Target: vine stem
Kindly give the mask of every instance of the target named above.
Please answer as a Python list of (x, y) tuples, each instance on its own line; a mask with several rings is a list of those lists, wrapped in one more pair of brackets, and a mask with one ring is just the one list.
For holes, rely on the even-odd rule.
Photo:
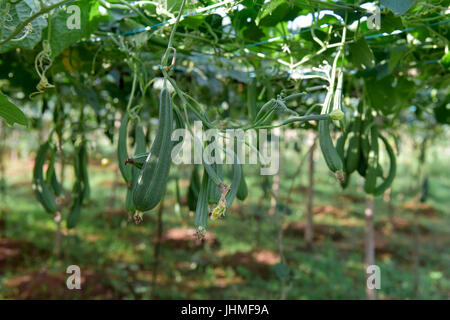
[(158, 268), (160, 263), (161, 243), (163, 232), (163, 221), (162, 217), (164, 210), (164, 199), (165, 195), (164, 194), (160, 205), (158, 209), (157, 220), (157, 228), (156, 241), (154, 249), (153, 260), (154, 260), (153, 265), (152, 277), (150, 291), (150, 297), (153, 298), (153, 297), (157, 283)]
[(63, 0), (47, 7), (44, 7), (39, 11), (25, 20), (7, 37), (3, 40), (0, 41), (0, 46), (4, 44), (13, 38), (23, 30), (28, 24), (39, 16), (44, 14), (59, 6), (60, 6), (72, 0)]
[(130, 115), (131, 117), (130, 110), (134, 96), (136, 87), (137, 77), (137, 73), (135, 70), (134, 72), (132, 85), (132, 89), (131, 91), (129, 100), (127, 106), (127, 111)]
[(320, 113), (324, 114), (329, 112), (329, 108), (334, 90), (335, 83), (336, 73), (337, 62), (340, 56), (344, 46), (346, 37), (346, 34), (347, 12), (345, 18), (345, 23), (343, 28), (343, 32), (341, 42), (341, 46), (339, 46), (339, 48), (335, 58), (334, 59), (333, 63), (330, 77), (329, 82), (329, 86), (327, 94), (322, 108), (322, 112)]
[(296, 122), (318, 121), (326, 120), (330, 119), (330, 118), (329, 114), (323, 114), (319, 115), (310, 115), (290, 118), (285, 120), (279, 124), (273, 125), (265, 125), (253, 127), (252, 129), (268, 129), (280, 127), (289, 124)]
[(167, 71), (163, 69), (162, 68), (162, 72), (165, 78), (170, 82), (177, 94), (180, 98), (181, 99), (184, 112), (186, 118), (186, 122), (188, 129), (192, 135), (193, 133), (193, 131), (189, 121), (188, 122), (189, 117), (186, 106), (190, 106), (190, 105), (184, 96), (183, 92), (179, 89), (174, 80), (169, 77)]
[(152, 24), (152, 21), (145, 15), (139, 10), (132, 5), (127, 2), (123, 0), (117, 0), (125, 6), (129, 8), (129, 9), (133, 11), (137, 14), (143, 19), (144, 19), (147, 24)]
[(431, 8), (442, 10), (447, 10), (448, 8), (441, 6), (425, 3), (419, 3), (416, 5), (420, 5), (425, 6)]
[(169, 39), (168, 45), (166, 51), (163, 56), (161, 61), (161, 65), (164, 66), (167, 64), (168, 56), (171, 49), (174, 35), (176, 31), (177, 26), (179, 22), (183, 12), (186, 0), (183, 0), (181, 4), (180, 10), (175, 23), (172, 29)]

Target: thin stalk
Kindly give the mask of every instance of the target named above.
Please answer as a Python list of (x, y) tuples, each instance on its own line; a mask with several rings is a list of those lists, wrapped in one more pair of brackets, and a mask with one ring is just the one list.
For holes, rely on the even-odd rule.
[(330, 118), (329, 114), (323, 114), (319, 115), (312, 115), (297, 117), (290, 118), (286, 120), (279, 124), (271, 125), (266, 125), (248, 128), (249, 129), (268, 129), (280, 127), (289, 124), (297, 122), (317, 121), (330, 119)]
[(164, 195), (162, 199), (161, 198), (161, 203), (158, 209), (157, 222), (157, 228), (156, 241), (154, 251), (154, 264), (152, 274), (152, 279), (151, 286), (150, 295), (151, 297), (153, 293), (156, 285), (157, 276), (159, 264), (159, 259), (161, 246), (161, 242), (163, 230), (163, 223), (162, 216), (164, 209)]
[(177, 26), (179, 22), (183, 12), (186, 0), (183, 0), (181, 5), (180, 10), (175, 23), (172, 29), (169, 39), (168, 45), (166, 51), (163, 56), (161, 60), (161, 64), (162, 66), (166, 66), (170, 50), (171, 46), (172, 48), (172, 43), (174, 35), (176, 31)]
[(130, 110), (134, 96), (136, 88), (137, 78), (137, 73), (135, 70), (134, 72), (132, 86), (132, 88), (128, 102), (126, 109), (131, 118), (131, 115)]
[(6, 129), (1, 121), (0, 124), (0, 179), (0, 239), (3, 232), (6, 224), (5, 217), (5, 208), (4, 206), (6, 202), (6, 180), (5, 178), (6, 174), (4, 157), (5, 145), (4, 141), (6, 141)]
[[(365, 265), (366, 271), (369, 266), (375, 265), (375, 246), (374, 223), (374, 197), (371, 195), (367, 195), (366, 197), (365, 220), (366, 218), (365, 233)], [(367, 285), (367, 280), (370, 275), (366, 273), (366, 300), (376, 300), (376, 288), (370, 289)]]
[(314, 230), (313, 217), (313, 208), (314, 186), (314, 152), (316, 144), (316, 136), (314, 132), (310, 132), (312, 141), (309, 156), (309, 180), (307, 194), (306, 217), (306, 226), (304, 236), (307, 249), (312, 249), (313, 245)]
[(133, 11), (137, 14), (142, 18), (143, 18), (148, 25), (151, 25), (152, 23), (153, 22), (139, 10), (132, 5), (127, 2), (123, 0), (117, 0), (125, 6), (129, 8), (129, 9)]
[(61, 252), (62, 233), (61, 230), (62, 216), (60, 211), (57, 211), (54, 217), (55, 224), (56, 222), (57, 228), (55, 233), (54, 242), (53, 254), (55, 257), (59, 257)]

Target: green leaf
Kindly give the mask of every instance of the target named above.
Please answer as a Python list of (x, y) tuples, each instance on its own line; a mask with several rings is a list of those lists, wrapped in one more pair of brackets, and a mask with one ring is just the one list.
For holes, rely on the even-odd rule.
[(258, 26), (275, 26), (281, 21), (285, 21), (292, 20), (297, 17), (300, 8), (287, 1), (283, 0), (275, 0), (273, 1), (269, 1), (264, 4), (262, 8), (259, 12), (256, 20)]
[(416, 0), (380, 0), (380, 4), (386, 7), (396, 14), (397, 15), (405, 14), (414, 2)]
[(400, 30), (404, 28), (402, 21), (400, 17), (396, 17), (392, 12), (388, 12), (387, 14), (383, 14), (381, 17), (381, 29), (378, 31), (381, 33), (390, 33), (396, 30)]
[(368, 45), (366, 40), (364, 38), (360, 38), (360, 39), (350, 45), (350, 60), (357, 68), (362, 69), (368, 69), (374, 67), (375, 63), (375, 59), (374, 55), (372, 51)]
[(25, 115), (16, 105), (9, 101), (9, 99), (7, 96), (0, 92), (0, 117), (1, 117), (10, 125), (14, 125), (12, 124), (17, 123), (21, 125), (27, 126), (28, 122), (27, 118)]
[(258, 22), (263, 19), (267, 16), (272, 15), (273, 11), (279, 6), (284, 3), (284, 0), (274, 0), (268, 2), (263, 5), (258, 15)]
[(51, 58), (55, 58), (64, 50), (74, 43), (79, 41), (84, 38), (88, 38), (92, 32), (96, 29), (100, 18), (100, 14), (98, 11), (99, 1), (80, 0), (78, 1), (70, 2), (69, 4), (58, 9), (56, 13), (52, 15), (50, 25), (51, 30), (50, 35)]
[(450, 52), (446, 54), (441, 58), (440, 62), (443, 67), (447, 70), (450, 70)]
[[(126, 38), (134, 45), (136, 49), (138, 49), (146, 45), (148, 40), (151, 36), (148, 32), (140, 32), (142, 33), (138, 33), (131, 35), (130, 35)], [(131, 32), (134, 30), (141, 29), (145, 28), (145, 26), (134, 21), (135, 20), (129, 19), (125, 19), (121, 24), (121, 29), (123, 33)]]
[[(4, 44), (0, 46), (0, 53), (6, 52), (12, 49), (18, 48), (29, 49), (33, 49), (42, 37), (42, 30), (48, 25), (46, 20), (43, 16), (39, 16), (30, 22), (31, 29), (25, 28), (10, 40)], [(5, 20), (5, 24), (3, 30), (3, 35), (2, 39), (4, 39), (14, 32), (18, 26), (32, 15), (40, 10), (39, 5), (32, 0), (23, 0), (12, 7), (8, 14), (8, 19)]]
[(258, 41), (264, 36), (264, 32), (254, 24), (249, 24), (248, 27), (244, 28), (242, 33), (245, 37), (254, 41)]
[(396, 68), (400, 61), (404, 58), (407, 53), (407, 50), (392, 50), (391, 53), (390, 58), (388, 63), (389, 67), (389, 73), (393, 73), (391, 72)]
[(373, 79), (373, 78), (365, 80), (365, 87), (366, 89), (365, 94), (370, 102), (370, 106), (375, 109), (386, 115), (392, 114), (396, 113), (410, 105), (410, 101), (415, 95), (415, 87), (413, 82), (401, 77), (397, 77), (390, 75), (379, 80)]
[(205, 17), (203, 16), (192, 16), (182, 19), (184, 20), (180, 23), (180, 27), (183, 26), (187, 27), (194, 30), (199, 28), (203, 23), (205, 19)]

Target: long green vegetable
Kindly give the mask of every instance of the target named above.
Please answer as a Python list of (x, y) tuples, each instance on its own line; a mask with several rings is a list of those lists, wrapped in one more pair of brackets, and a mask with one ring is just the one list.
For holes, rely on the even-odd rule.
[(43, 169), (46, 158), (50, 148), (50, 143), (47, 141), (40, 146), (35, 160), (35, 164), (33, 172), (33, 187), (36, 197), (46, 211), (52, 214), (56, 213), (58, 209), (55, 199), (44, 179)]
[(173, 123), (173, 112), (170, 94), (166, 87), (162, 89), (160, 99), (159, 120), (159, 124), (156, 136), (154, 140), (149, 154), (139, 175), (135, 189), (133, 193), (133, 199), (137, 209), (142, 212), (150, 210), (156, 207), (162, 199), (166, 188), (171, 162), (171, 152), (173, 145), (171, 138)]

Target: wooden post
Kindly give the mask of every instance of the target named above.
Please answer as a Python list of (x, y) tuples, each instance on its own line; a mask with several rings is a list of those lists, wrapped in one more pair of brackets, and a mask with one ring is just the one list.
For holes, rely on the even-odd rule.
[(280, 181), (280, 177), (279, 172), (275, 174), (273, 178), (272, 192), (271, 205), (269, 211), (269, 215), (274, 215), (276, 211), (277, 200), (279, 193)]
[(365, 231), (365, 261), (366, 283), (366, 296), (367, 300), (376, 300), (376, 288), (370, 289), (367, 285), (367, 281), (369, 276), (366, 271), (368, 267), (375, 264), (375, 245), (374, 222), (374, 199), (372, 195), (367, 195), (366, 197), (365, 220), (366, 220)]
[(392, 229), (395, 229), (394, 218), (394, 208), (392, 202), (392, 190), (393, 189), (389, 188), (384, 192), (384, 202), (386, 206), (388, 214), (388, 216)]
[(156, 285), (158, 269), (159, 265), (159, 258), (160, 254), (161, 242), (163, 230), (163, 223), (162, 216), (164, 209), (164, 201), (165, 195), (161, 200), (160, 205), (158, 209), (157, 220), (157, 230), (155, 246), (154, 251), (154, 261), (152, 273), (152, 278), (150, 292), (150, 297), (152, 297), (155, 290), (154, 290)]
[(309, 137), (311, 146), (309, 154), (309, 182), (307, 191), (306, 212), (306, 223), (304, 236), (307, 249), (312, 249), (313, 243), (314, 232), (313, 219), (313, 207), (314, 185), (314, 155), (316, 135), (312, 130)]
[(6, 131), (6, 127), (3, 126), (2, 121), (0, 121), (0, 239), (6, 228), (5, 206), (6, 198), (6, 171), (4, 159), (5, 151)]
[(59, 211), (55, 213), (54, 220), (57, 226), (57, 229), (55, 233), (54, 242), (53, 254), (55, 257), (59, 257), (61, 252), (61, 245), (62, 237), (61, 228), (62, 216), (60, 211)]

